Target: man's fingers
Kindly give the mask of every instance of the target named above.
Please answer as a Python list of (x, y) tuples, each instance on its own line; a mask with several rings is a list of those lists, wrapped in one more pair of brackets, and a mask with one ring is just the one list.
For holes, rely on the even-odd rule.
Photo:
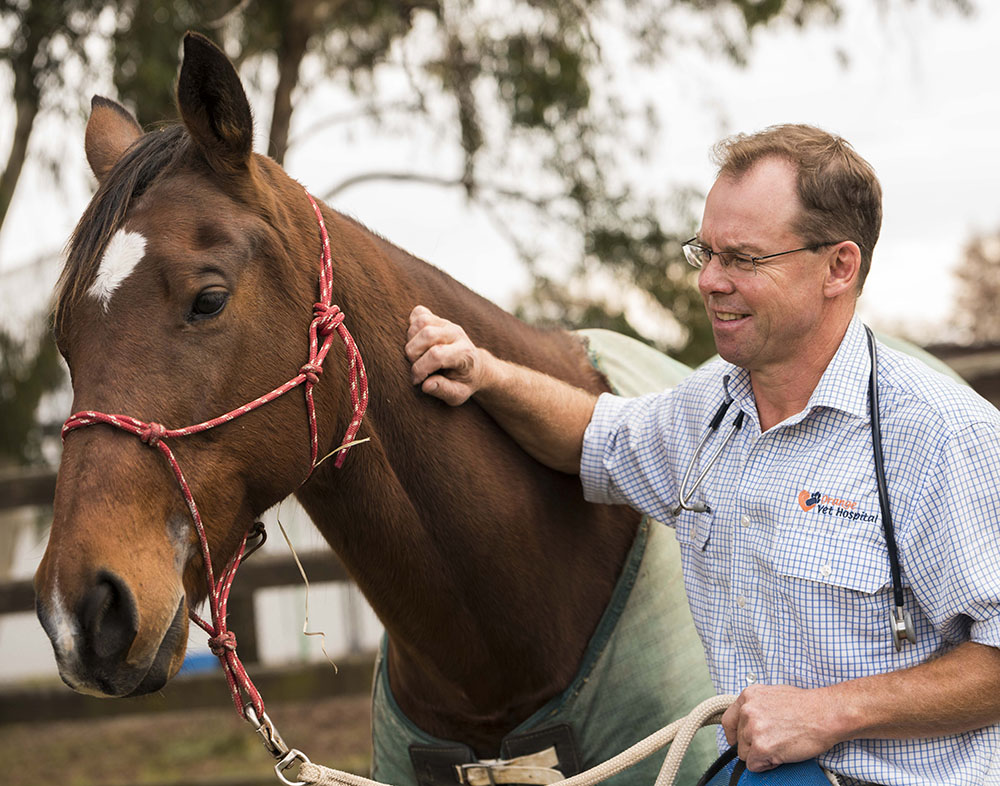
[(464, 384), (440, 375), (434, 375), (425, 379), (421, 386), (423, 392), (438, 398), (452, 406), (457, 406), (466, 402), (471, 396), (471, 389)]
[(738, 709), (735, 704), (729, 707), (723, 715), (721, 722), (728, 745), (735, 745), (737, 740), (738, 718), (739, 714)]
[(417, 305), (412, 310), (409, 316), (408, 339), (412, 338), (415, 335), (421, 330), (429, 325), (438, 324), (443, 321), (427, 308), (421, 305)]
[(432, 344), (427, 350), (419, 352), (411, 367), (411, 375), (413, 384), (418, 384), (433, 374), (440, 372), (444, 372), (451, 376), (462, 376), (468, 363), (466, 350), (448, 344)]
[(424, 306), (418, 305), (411, 311), (407, 342), (404, 349), (407, 358), (411, 363), (411, 380), (414, 385), (420, 385), (423, 392), (437, 397), (454, 406), (465, 402), (474, 392), (473, 379), (475, 372), (477, 350), (461, 327), (436, 315)]
[(446, 327), (434, 326), (429, 325), (422, 328), (415, 334), (409, 338), (405, 346), (405, 352), (410, 362), (415, 361), (429, 350), (436, 346), (454, 343), (452, 333)]
[(412, 363), (436, 346), (454, 346), (466, 351), (474, 347), (465, 332), (460, 326), (438, 317), (423, 308), (426, 313), (411, 319), (407, 340), (404, 350), (407, 357)]

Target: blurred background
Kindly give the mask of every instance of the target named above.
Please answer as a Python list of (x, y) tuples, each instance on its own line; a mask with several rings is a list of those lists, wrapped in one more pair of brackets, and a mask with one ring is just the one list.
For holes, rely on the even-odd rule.
[[(995, 404), (1000, 400), (1000, 159), (996, 141), (1000, 107), (1000, 4), (969, 0), (167, 0), (0, 0), (0, 749), (56, 767), (49, 779), (74, 784), (270, 783), (268, 757), (230, 709), (222, 679), (195, 630), (186, 674), (155, 697), (109, 702), (77, 696), (59, 683), (50, 648), (32, 613), (31, 575), (44, 550), (61, 424), (71, 407), (67, 375), (48, 334), (48, 308), (64, 245), (96, 186), (83, 155), (84, 128), (94, 93), (118, 99), (149, 129), (176, 118), (173, 95), (182, 34), (191, 28), (214, 38), (238, 66), (255, 113), (256, 149), (275, 158), (314, 194), (525, 319), (574, 327), (607, 327), (635, 335), (693, 366), (712, 354), (711, 335), (679, 243), (693, 234), (714, 173), (710, 151), (720, 137), (785, 122), (809, 122), (841, 135), (872, 163), (883, 184), (886, 218), (859, 312), (873, 327), (912, 340), (946, 361)], [(366, 771), (367, 682), (380, 631), (377, 620), (341, 574), (301, 511), (289, 501), (266, 517), (273, 533), (280, 518), (311, 571), (310, 629), (326, 631), (326, 648), (341, 670), (335, 675), (316, 637), (304, 637), (305, 591), (280, 537), (272, 537), (234, 610), (241, 649), (277, 700), (285, 738), (319, 762)], [(26, 782), (36, 774), (25, 769), (11, 783)]]

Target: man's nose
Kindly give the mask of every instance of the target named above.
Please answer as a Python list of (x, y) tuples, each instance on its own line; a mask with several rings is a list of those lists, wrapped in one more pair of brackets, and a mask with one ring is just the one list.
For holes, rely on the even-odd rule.
[(702, 267), (698, 276), (698, 287), (702, 295), (706, 296), (712, 293), (725, 292), (731, 292), (735, 290), (735, 285), (730, 269), (724, 268), (717, 256), (713, 255), (709, 262)]

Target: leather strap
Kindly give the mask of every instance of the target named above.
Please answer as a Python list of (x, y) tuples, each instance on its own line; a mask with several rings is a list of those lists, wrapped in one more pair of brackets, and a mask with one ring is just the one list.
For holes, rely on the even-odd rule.
[(467, 786), (493, 786), (497, 784), (525, 784), (529, 786), (544, 786), (564, 779), (564, 775), (556, 767), (559, 762), (554, 745), (545, 750), (511, 759), (484, 760), (469, 764), (456, 765), (455, 769), (458, 782)]
[(580, 771), (579, 759), (570, 725), (560, 724), (506, 737), (502, 742), (498, 758), (480, 760), (469, 746), (455, 743), (448, 745), (411, 745), (409, 750), (418, 786), (490, 786), (519, 784), (523, 786), (545, 786), (575, 775)]

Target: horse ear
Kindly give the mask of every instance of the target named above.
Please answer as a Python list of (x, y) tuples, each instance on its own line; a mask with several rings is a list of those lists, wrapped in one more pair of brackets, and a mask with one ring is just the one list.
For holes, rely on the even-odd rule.
[(112, 100), (96, 95), (92, 99), (91, 105), (92, 111), (85, 130), (85, 150), (88, 162), (99, 183), (103, 181), (119, 159), (132, 144), (143, 135), (143, 130), (133, 116), (123, 106)]
[(234, 172), (246, 167), (252, 151), (253, 125), (250, 107), (237, 72), (223, 52), (207, 38), (189, 31), (184, 38), (184, 54), (177, 87), (177, 99), (181, 116), (187, 129), (213, 169), (224, 172)]

